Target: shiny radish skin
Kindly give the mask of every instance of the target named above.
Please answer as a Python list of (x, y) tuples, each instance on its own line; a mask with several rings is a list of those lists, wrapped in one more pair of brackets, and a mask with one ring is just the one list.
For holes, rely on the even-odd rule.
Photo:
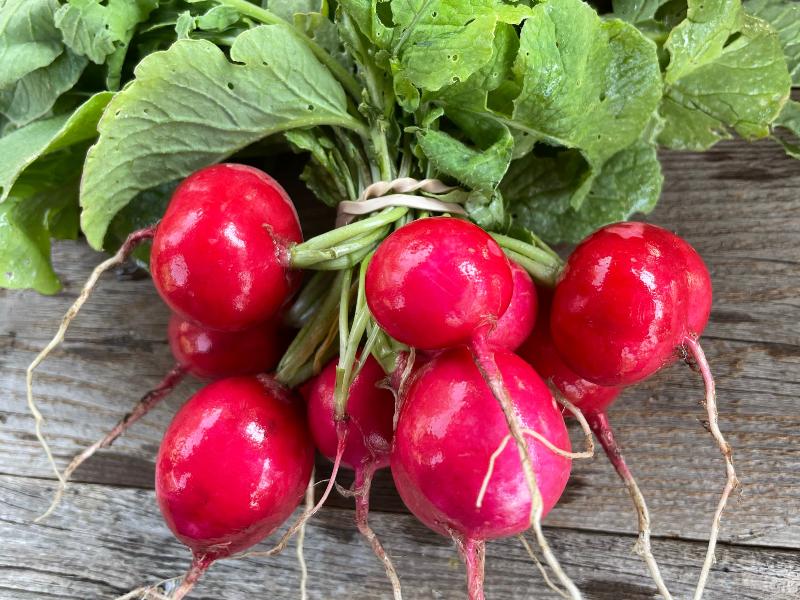
[[(601, 386), (582, 378), (565, 363), (556, 349), (550, 334), (550, 313), (552, 298), (552, 291), (545, 288), (537, 287), (539, 310), (536, 324), (532, 333), (517, 350), (518, 355), (532, 365), (541, 378), (549, 382), (568, 400), (583, 412), (587, 417), (607, 410), (619, 396), (623, 388)], [(561, 409), (565, 416), (570, 416), (569, 410)]]
[[(531, 497), (517, 449), (511, 440), (497, 458), (480, 509), (475, 506), (484, 481), (491, 456), (509, 435), (507, 423), (501, 409), (481, 375), (468, 348), (458, 347), (439, 354), (415, 374), (404, 395), (391, 456), (391, 469), (397, 489), (407, 507), (427, 526), (445, 536), (457, 535), (465, 539), (484, 540), (514, 535), (529, 528)], [(530, 366), (510, 351), (496, 350), (494, 356), (524, 428), (537, 431), (557, 447), (569, 452), (570, 441), (561, 411), (546, 385)], [(529, 435), (526, 439), (546, 514), (556, 504), (566, 485), (571, 466), (571, 459), (556, 454)]]
[[(393, 394), (389, 389), (377, 387), (387, 377), (379, 363), (370, 355), (365, 362), (363, 368), (353, 381), (348, 395), (346, 412), (348, 417), (346, 424), (348, 431), (345, 448), (342, 457), (342, 465), (352, 469), (360, 468), (369, 463), (376, 469), (388, 467), (391, 444), (395, 403)], [(313, 379), (301, 388), (301, 393), (306, 400), (309, 426), (316, 448), (330, 460), (334, 460), (339, 442), (334, 414), (334, 393), (337, 363), (338, 359), (334, 359)]]
[(168, 325), (168, 338), (171, 351), (177, 362), (190, 373), (201, 379), (213, 379), (270, 372), (278, 363), (283, 349), (277, 321), (271, 321), (246, 330), (229, 332), (209, 329), (173, 313)]
[(163, 437), (156, 463), (156, 496), (165, 521), (177, 538), (191, 549), (195, 557), (210, 561), (239, 552), (257, 543), (276, 529), (289, 517), (302, 498), (310, 477), (313, 464), (314, 448), (302, 412), (290, 393), (266, 375), (224, 379), (210, 384), (199, 391), (178, 411)]
[(164, 216), (156, 230), (150, 257), (151, 272), (157, 291), (172, 310), (185, 318), (211, 328), (229, 331), (251, 328), (272, 318), (299, 284), (298, 274), (287, 267), (289, 246), (302, 241), (302, 234), (296, 211), (289, 197), (280, 185), (265, 173), (252, 167), (235, 164), (219, 164), (202, 169), (187, 177), (176, 189)]
[(487, 342), (492, 345), (509, 350), (516, 350), (532, 332), (536, 323), (538, 307), (537, 290), (528, 272), (515, 262), (509, 261), (512, 272), (513, 282), (513, 290), (511, 299), (507, 308), (500, 317), (495, 326), (486, 336)]
[(499, 245), (481, 228), (466, 221), (450, 217), (434, 217), (414, 221), (396, 230), (381, 243), (371, 260), (366, 275), (366, 297), (371, 313), (381, 328), (398, 341), (423, 350), (441, 349), (470, 341), (481, 328), (492, 328), (508, 306), (513, 292), (513, 280), (510, 265)]
[(551, 313), (551, 334), (557, 349), (567, 365), (583, 378), (603, 386), (630, 385), (646, 378), (677, 357), (676, 351), (686, 334), (688, 298), (684, 255), (674, 235), (661, 228), (649, 224), (630, 222), (607, 226), (588, 236), (571, 254), (556, 288)]
[(687, 333), (695, 338), (699, 338), (705, 329), (711, 313), (713, 292), (711, 278), (707, 266), (695, 249), (679, 236), (673, 236), (681, 251), (686, 265), (685, 273), (687, 286)]

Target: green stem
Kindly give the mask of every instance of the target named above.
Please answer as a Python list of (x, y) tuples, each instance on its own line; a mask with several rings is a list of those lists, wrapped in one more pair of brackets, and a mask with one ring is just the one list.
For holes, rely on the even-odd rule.
[(389, 231), (389, 226), (384, 226), (351, 239), (341, 244), (325, 249), (300, 249), (296, 246), (290, 250), (290, 263), (293, 268), (312, 268), (317, 264), (336, 259), (371, 247), (385, 237)]
[(323, 48), (295, 28), (290, 24), (270, 11), (255, 5), (245, 0), (214, 0), (219, 4), (226, 5), (236, 10), (241, 14), (265, 24), (274, 24), (286, 26), (307, 45), (317, 59), (327, 67), (341, 83), (350, 95), (356, 102), (360, 102), (361, 92), (361, 87), (355, 78)]
[(405, 207), (389, 207), (372, 216), (317, 236), (292, 248), (292, 254), (313, 249), (317, 250), (330, 248), (363, 234), (392, 223), (407, 213), (409, 209)]
[(507, 248), (503, 249), (508, 258), (519, 264), (523, 268), (531, 275), (536, 282), (551, 288), (555, 286), (558, 277), (559, 271), (543, 265), (525, 256)]
[(367, 246), (359, 250), (337, 258), (314, 264), (310, 269), (322, 271), (340, 271), (345, 269), (352, 268), (359, 264), (363, 259), (375, 249), (381, 240), (377, 240), (372, 244)]
[(365, 277), (371, 254), (362, 261), (359, 273), (358, 288), (355, 313), (352, 326), (349, 331), (341, 325), (342, 316), (340, 312), (340, 348), (339, 359), (336, 370), (336, 381), (334, 395), (335, 417), (337, 421), (343, 419), (346, 413), (346, 407), (350, 389), (354, 376), (353, 367), (355, 363), (359, 345), (366, 329), (370, 318), (369, 310), (366, 304), (365, 289)]
[(282, 358), (276, 370), (276, 379), (286, 385), (295, 378), (296, 373), (309, 359), (313, 358), (314, 353), (328, 332), (330, 325), (337, 317), (337, 310), (339, 302), (339, 292), (343, 273), (337, 273), (329, 292), (319, 305), (317, 310), (295, 337)]
[(288, 325), (300, 328), (306, 323), (325, 293), (330, 287), (333, 276), (330, 272), (316, 271), (300, 292), (290, 308), (286, 313), (284, 320)]
[(339, 339), (340, 343), (339, 354), (340, 357), (345, 354), (347, 341), (349, 337), (349, 308), (350, 290), (352, 278), (352, 269), (346, 269), (343, 274), (340, 292), (339, 311)]
[(515, 238), (496, 233), (489, 232), (490, 234), (500, 246), (504, 248), (526, 256), (531, 259), (555, 270), (560, 269), (564, 264), (558, 256)]

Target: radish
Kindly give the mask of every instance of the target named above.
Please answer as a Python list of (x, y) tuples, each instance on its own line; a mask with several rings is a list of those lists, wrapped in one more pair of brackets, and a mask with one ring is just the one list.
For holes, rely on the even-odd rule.
[(396, 230), (381, 243), (370, 262), (366, 275), (366, 296), (370, 311), (378, 324), (394, 339), (422, 350), (438, 349), (469, 342), (481, 328), (491, 329), (510, 304), (514, 285), (509, 263), (499, 245), (482, 229), (466, 221), (449, 217), (435, 217), (414, 221)]
[(156, 229), (150, 260), (151, 273), (157, 290), (167, 304), (178, 314), (211, 328), (226, 330), (238, 330), (252, 327), (273, 317), (299, 283), (297, 273), (287, 268), (290, 246), (303, 240), (295, 209), (289, 197), (280, 185), (265, 173), (252, 167), (234, 164), (220, 164), (201, 169), (185, 179), (175, 191), (164, 216)]
[(54, 510), (62, 498), (67, 483), (75, 471), (100, 449), (108, 448), (136, 422), (143, 417), (162, 400), (190, 373), (201, 379), (214, 379), (231, 376), (265, 373), (276, 366), (283, 345), (275, 322), (267, 323), (248, 330), (229, 332), (206, 329), (173, 314), (167, 328), (169, 345), (176, 363), (158, 385), (144, 394), (134, 406), (108, 433), (74, 457), (61, 476), (58, 489), (48, 510), (39, 518), (43, 519)]
[(492, 345), (514, 351), (521, 345), (533, 330), (537, 315), (537, 291), (530, 276), (527, 271), (514, 261), (510, 261), (513, 280), (513, 291), (509, 305), (499, 318), (494, 328), (487, 336), (487, 342)]
[[(552, 337), (560, 356), (580, 377), (600, 385), (625, 385), (641, 381), (681, 355), (691, 357), (704, 379), (708, 427), (723, 456), (726, 466), (726, 482), (713, 519), (707, 552), (695, 593), (695, 599), (701, 598), (713, 561), (722, 513), (732, 492), (738, 485), (732, 458), (732, 449), (719, 429), (714, 380), (698, 339), (707, 324), (711, 306), (711, 282), (706, 266), (691, 246), (679, 237), (661, 228), (644, 223), (628, 222), (606, 226), (586, 238), (570, 256), (554, 294), (550, 324)], [(602, 411), (594, 420), (594, 426), (613, 457), (616, 453), (613, 435)], [(615, 465), (627, 483), (627, 468), (623, 462)]]
[[(484, 541), (519, 533), (529, 528), (532, 497), (518, 452), (504, 447), (509, 439), (507, 421), (467, 348), (459, 347), (442, 352), (414, 374), (404, 394), (391, 456), (391, 468), (397, 489), (408, 508), (431, 529), (456, 540), (467, 564), (470, 599), (482, 599)], [(539, 516), (543, 517), (556, 503), (565, 487), (571, 468), (569, 436), (559, 409), (546, 386), (529, 365), (507, 350), (495, 350), (493, 355), (526, 436), (537, 434), (527, 445), (540, 495)], [(552, 451), (551, 447), (562, 449), (561, 455)], [(487, 465), (493, 467), (487, 475)]]
[(466, 221), (450, 217), (434, 217), (414, 221), (397, 229), (380, 244), (369, 263), (365, 278), (365, 293), (370, 312), (378, 325), (392, 337), (414, 348), (432, 350), (467, 344), (480, 374), (500, 406), (520, 458), (531, 498), (529, 517), (546, 560), (573, 598), (580, 598), (580, 592), (562, 570), (543, 535), (540, 522), (544, 506), (523, 432), (523, 426), (495, 359), (495, 353), (486, 338), (510, 303), (514, 284), (509, 262), (497, 242), (482, 229)]
[(178, 364), (197, 377), (207, 379), (240, 375), (251, 375), (268, 372), (276, 366), (283, 348), (278, 322), (274, 320), (246, 330), (229, 332), (210, 329), (196, 324), (177, 315), (172, 315), (168, 325), (168, 338), (171, 351)]
[(165, 434), (156, 460), (156, 496), (165, 521), (179, 540), (189, 547), (193, 555), (192, 566), (172, 598), (178, 600), (187, 594), (202, 574), (215, 560), (230, 556), (254, 545), (270, 534), (290, 516), (304, 494), (313, 467), (313, 445), (301, 412), (287, 391), (268, 376), (226, 378), (206, 386), (191, 398), (176, 414)]
[[(376, 555), (381, 561), (392, 584), (395, 598), (401, 600), (400, 583), (392, 562), (368, 522), (370, 486), (374, 472), (389, 465), (389, 454), (392, 441), (395, 404), (394, 396), (389, 389), (379, 386), (386, 376), (381, 366), (371, 355), (367, 355), (362, 367), (351, 383), (347, 398), (347, 419), (345, 423), (348, 435), (341, 457), (342, 465), (355, 471), (354, 489), (352, 493), (355, 498), (357, 527), (370, 544)], [(315, 377), (301, 388), (301, 392), (306, 399), (309, 425), (314, 442), (319, 451), (329, 459), (335, 462), (339, 448), (340, 433), (335, 417), (335, 393), (337, 360), (333, 360)]]

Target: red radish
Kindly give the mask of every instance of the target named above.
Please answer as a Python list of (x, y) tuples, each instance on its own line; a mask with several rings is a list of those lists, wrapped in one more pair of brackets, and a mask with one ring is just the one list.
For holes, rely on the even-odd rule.
[(202, 574), (214, 560), (232, 555), (257, 543), (271, 533), (289, 517), (303, 496), (313, 465), (313, 445), (302, 414), (287, 391), (268, 376), (226, 378), (206, 386), (191, 398), (175, 416), (162, 441), (156, 463), (156, 496), (167, 525), (193, 553), (193, 565), (172, 600), (183, 598)]
[(223, 330), (239, 330), (252, 327), (273, 317), (299, 283), (298, 275), (287, 268), (289, 246), (302, 241), (302, 233), (295, 209), (289, 197), (280, 185), (265, 173), (252, 167), (234, 164), (220, 164), (201, 169), (185, 179), (175, 191), (165, 214), (156, 230), (150, 259), (151, 273), (158, 292), (174, 312), (207, 327)]
[[(382, 562), (393, 587), (395, 599), (399, 600), (401, 596), (399, 579), (391, 561), (368, 522), (370, 485), (375, 470), (387, 467), (393, 434), (393, 422), (395, 406), (394, 396), (390, 390), (379, 386), (387, 377), (380, 365), (370, 354), (365, 361), (363, 367), (350, 385), (346, 408), (347, 415), (346, 426), (348, 433), (341, 457), (342, 464), (355, 471), (354, 494), (356, 506), (356, 524)], [(314, 442), (319, 451), (330, 460), (335, 461), (340, 447), (340, 430), (335, 419), (335, 391), (337, 359), (334, 359), (313, 379), (300, 389), (306, 400), (309, 425)]]
[(177, 362), (193, 375), (206, 379), (212, 379), (240, 375), (251, 375), (268, 372), (277, 365), (283, 346), (280, 342), (279, 325), (275, 320), (249, 329), (230, 332), (210, 329), (196, 324), (177, 315), (172, 315), (168, 327), (168, 338), (171, 351)]
[(570, 256), (555, 291), (551, 317), (551, 331), (556, 347), (568, 365), (585, 379), (606, 386), (631, 384), (646, 378), (677, 356), (676, 351), (686, 333), (687, 307), (687, 291), (683, 272), (685, 262), (676, 244), (667, 242), (664, 229), (641, 223), (619, 223), (598, 230), (581, 243)]
[[(485, 540), (518, 534), (530, 527), (531, 495), (517, 450), (507, 447), (494, 457), (490, 485), (484, 485), (488, 465), (499, 447), (508, 439), (508, 426), (504, 415), (467, 348), (457, 347), (439, 354), (417, 372), (405, 391), (391, 455), (391, 467), (396, 486), (406, 505), (425, 524), (442, 535), (456, 538), (463, 550), (469, 572), (470, 598), (483, 598), (481, 569), (483, 548)], [(530, 366), (517, 356), (505, 350), (497, 350), (494, 357), (524, 431), (535, 431), (557, 448), (569, 452), (570, 440), (560, 410), (546, 386)], [(555, 505), (565, 487), (571, 468), (571, 459), (556, 454), (539, 441), (528, 436), (527, 444), (541, 497), (543, 516)], [(474, 500), (484, 493), (479, 508)]]
[(537, 291), (528, 272), (515, 262), (510, 261), (513, 279), (513, 291), (509, 305), (486, 338), (489, 344), (510, 350), (516, 350), (530, 334), (534, 327), (537, 315)]
[[(701, 598), (713, 561), (721, 516), (730, 495), (738, 484), (732, 460), (732, 450), (719, 429), (714, 380), (702, 349), (697, 340), (707, 323), (711, 306), (711, 282), (706, 266), (691, 246), (677, 236), (659, 227), (642, 223), (619, 223), (599, 229), (582, 242), (571, 255), (556, 289), (551, 313), (551, 331), (555, 345), (564, 361), (580, 376), (600, 385), (627, 385), (644, 379), (682, 354), (691, 358), (703, 377), (709, 429), (725, 460), (726, 482), (713, 519), (707, 552), (695, 593), (695, 599)], [(618, 450), (604, 413), (600, 411), (592, 423), (612, 459)], [(622, 460), (614, 464), (627, 484), (630, 475)]]
[(535, 472), (523, 433), (523, 425), (517, 413), (491, 346), (485, 338), (508, 307), (513, 291), (513, 279), (508, 261), (499, 245), (482, 229), (466, 221), (448, 217), (436, 217), (414, 221), (399, 228), (382, 242), (370, 261), (365, 278), (365, 293), (370, 312), (380, 327), (395, 339), (422, 350), (432, 350), (467, 344), (478, 371), (501, 408), (510, 434), (514, 440), (531, 497), (529, 517), (546, 560), (574, 599), (581, 594), (560, 567), (543, 534), (540, 521), (543, 511), (543, 499), (537, 485)]
[[(347, 401), (347, 417), (346, 426), (349, 432), (342, 458), (342, 465), (357, 471), (369, 463), (375, 470), (388, 466), (392, 435), (394, 408), (394, 397), (391, 390), (377, 386), (387, 377), (379, 363), (370, 355), (366, 360), (363, 367), (350, 386)], [(309, 426), (316, 446), (322, 454), (332, 460), (336, 455), (338, 444), (337, 428), (334, 418), (334, 394), (337, 360), (334, 359), (313, 379), (303, 386), (301, 392), (306, 398)]]
[(509, 263), (498, 244), (482, 229), (466, 221), (449, 217), (435, 217), (414, 221), (398, 229), (382, 242), (371, 259), (366, 275), (366, 297), (371, 313), (384, 331), (394, 338), (413, 347), (425, 350), (438, 349), (469, 342), (481, 328), (494, 326), (510, 303), (514, 284)]

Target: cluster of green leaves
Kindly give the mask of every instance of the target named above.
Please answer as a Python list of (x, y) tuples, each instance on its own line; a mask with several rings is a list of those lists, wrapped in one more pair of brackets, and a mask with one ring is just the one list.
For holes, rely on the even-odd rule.
[(598, 226), (653, 209), (663, 185), (657, 147), (702, 151), (735, 134), (750, 140), (776, 134), (788, 153), (800, 158), (800, 104), (789, 100), (790, 87), (800, 79), (800, 7), (789, 0), (618, 0), (607, 15), (580, 0), (338, 0), (200, 0), (0, 0), (0, 192), (0, 286), (33, 288), (49, 294), (59, 288), (49, 261), (50, 237), (76, 237), (80, 202), (80, 228), (93, 248), (114, 248), (131, 229), (157, 220), (174, 183), (199, 168), (240, 153), (259, 158), (270, 135), (309, 157), (303, 180), (322, 201), (332, 205), (355, 196), (372, 181), (402, 176), (443, 178), (460, 186), (443, 199), (463, 203), (473, 219), (486, 228), (513, 233), (531, 229), (550, 242), (577, 241)]

